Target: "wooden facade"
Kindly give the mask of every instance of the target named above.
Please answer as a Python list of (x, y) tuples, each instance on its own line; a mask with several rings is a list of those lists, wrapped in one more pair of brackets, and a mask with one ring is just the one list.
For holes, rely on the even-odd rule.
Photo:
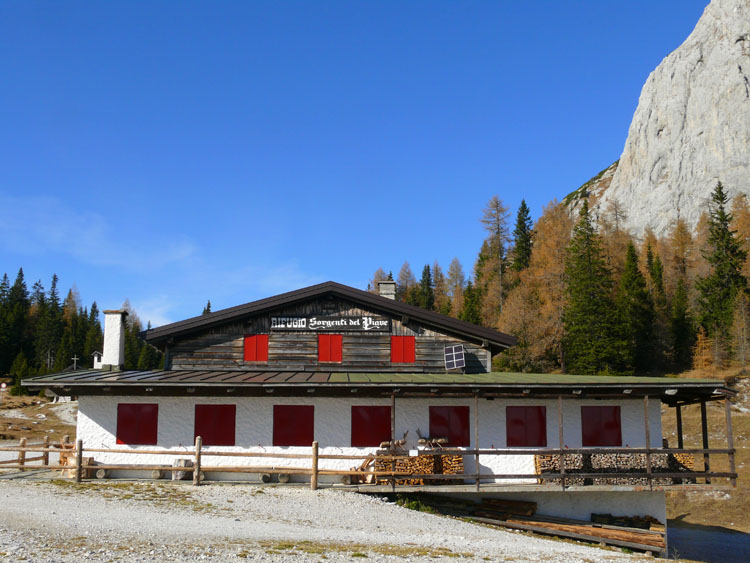
[[(466, 358), (466, 373), (491, 372), (491, 349), (487, 342), (453, 334), (449, 331), (410, 318), (406, 315), (390, 313), (330, 295), (263, 312), (242, 320), (235, 320), (183, 336), (177, 336), (165, 345), (169, 369), (223, 370), (276, 369), (283, 371), (332, 371), (433, 373), (445, 371), (444, 350), (445, 345), (463, 344)], [(342, 363), (318, 363), (318, 331), (276, 330), (271, 327), (272, 317), (358, 317), (362, 316), (388, 317), (391, 330), (378, 332), (340, 330), (335, 332), (343, 335)], [(245, 336), (254, 334), (269, 334), (268, 362), (245, 362), (243, 353)], [(391, 336), (413, 336), (415, 340), (415, 363), (391, 363)]]

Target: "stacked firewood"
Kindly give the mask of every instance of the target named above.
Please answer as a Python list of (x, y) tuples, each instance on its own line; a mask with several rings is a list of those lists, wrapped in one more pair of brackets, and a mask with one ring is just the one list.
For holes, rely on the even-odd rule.
[[(622, 477), (616, 478), (606, 477), (606, 473), (647, 473), (647, 454), (634, 453), (615, 453), (611, 454), (565, 454), (566, 485), (587, 485), (591, 484), (612, 485), (616, 484), (631, 485), (648, 485), (648, 479), (644, 477)], [(650, 456), (652, 474), (662, 473), (689, 472), (693, 470), (694, 463), (692, 454), (667, 454), (655, 453)], [(535, 468), (537, 474), (556, 473), (560, 472), (560, 455), (535, 455)], [(602, 473), (602, 478), (585, 479), (581, 477), (576, 477), (576, 473)], [(671, 484), (676, 480), (668, 478), (660, 478), (658, 476), (653, 479), (653, 484)], [(559, 483), (561, 479), (539, 479), (543, 483)]]
[[(432, 455), (426, 455), (398, 457), (394, 460), (383, 459), (378, 456), (375, 457), (375, 472), (382, 472), (394, 471), (398, 473), (407, 473), (411, 475), (454, 475), (463, 473), (463, 459), (461, 455), (442, 455), (438, 454)], [(457, 481), (448, 479), (429, 479), (404, 477), (395, 480), (397, 485), (430, 485), (451, 483)], [(378, 477), (378, 484), (388, 484), (390, 480), (386, 477)], [(387, 453), (383, 455), (391, 455)]]

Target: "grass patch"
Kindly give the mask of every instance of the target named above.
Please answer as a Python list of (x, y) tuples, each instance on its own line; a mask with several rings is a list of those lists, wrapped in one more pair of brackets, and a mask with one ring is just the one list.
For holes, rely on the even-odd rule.
[(440, 514), (436, 509), (429, 505), (422, 502), (418, 496), (412, 495), (398, 494), (395, 503), (398, 505), (411, 510), (433, 514)]
[(310, 555), (318, 555), (322, 557), (329, 553), (345, 554), (352, 558), (367, 558), (372, 554), (405, 558), (420, 556), (425, 557), (445, 557), (464, 558), (473, 557), (473, 553), (455, 552), (447, 548), (435, 547), (427, 547), (412, 545), (403, 546), (387, 545), (369, 545), (350, 543), (330, 543), (307, 541), (292, 542), (286, 541), (269, 540), (257, 543), (267, 554), (280, 554), (289, 553), (299, 555), (305, 554)]

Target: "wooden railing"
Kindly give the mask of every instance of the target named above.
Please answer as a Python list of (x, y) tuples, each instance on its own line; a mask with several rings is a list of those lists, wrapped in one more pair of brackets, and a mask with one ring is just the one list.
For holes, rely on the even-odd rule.
[[(390, 462), (390, 471), (328, 469), (320, 467), (320, 460), (366, 460), (374, 454), (320, 454), (318, 442), (312, 442), (311, 453), (255, 452), (233, 452), (205, 450), (201, 438), (197, 436), (194, 448), (181, 451), (163, 449), (85, 448), (81, 439), (75, 445), (64, 439), (59, 443), (52, 443), (46, 436), (42, 443), (30, 444), (22, 438), (18, 446), (0, 447), (0, 451), (18, 452), (17, 458), (0, 462), (0, 470), (15, 469), (22, 471), (34, 469), (68, 470), (77, 483), (93, 472), (104, 472), (97, 476), (108, 476), (109, 471), (135, 470), (161, 472), (165, 474), (179, 471), (192, 474), (194, 485), (199, 485), (204, 478), (204, 473), (293, 474), (309, 475), (311, 488), (317, 489), (319, 476), (334, 476), (356, 478), (374, 477), (376, 482), (389, 484), (394, 491), (398, 487), (397, 480), (429, 480), (472, 481), (479, 491), (483, 481), (500, 479), (517, 481), (533, 479), (540, 483), (557, 481), (564, 491), (572, 480), (613, 479), (645, 479), (649, 488), (653, 489), (655, 480), (673, 479), (681, 482), (670, 485), (657, 482), (657, 486), (680, 486), (686, 481), (695, 485), (710, 485), (713, 479), (728, 479), (735, 487), (737, 475), (734, 469), (735, 449), (681, 448), (626, 448), (503, 449), (440, 449), (420, 450), (418, 455), (458, 455), (478, 461), (481, 456), (560, 455), (559, 471), (523, 474), (517, 473), (483, 473), (477, 463), (475, 472), (453, 474), (435, 473), (421, 474), (394, 470), (396, 460), (414, 458), (396, 451), (376, 456), (377, 460)], [(572, 472), (566, 468), (566, 459), (573, 455), (594, 455), (599, 454), (646, 454), (646, 471), (622, 471)], [(152, 455), (191, 458), (192, 466), (178, 466), (162, 464), (145, 464), (101, 463), (87, 462), (85, 454), (97, 454)], [(655, 470), (651, 461), (653, 455), (686, 454), (703, 456), (704, 466), (702, 471), (691, 470), (672, 472)], [(292, 467), (273, 465), (208, 465), (203, 462), (205, 457), (268, 458), (295, 460), (310, 460), (309, 467)], [(707, 461), (711, 455), (727, 455), (730, 471), (712, 471)], [(60, 463), (51, 464), (49, 453), (60, 454)], [(42, 454), (35, 457), (27, 456), (34, 453)]]

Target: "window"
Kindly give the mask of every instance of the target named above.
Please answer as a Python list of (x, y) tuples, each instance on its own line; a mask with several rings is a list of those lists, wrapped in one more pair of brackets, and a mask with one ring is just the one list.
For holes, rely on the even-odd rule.
[(547, 445), (546, 426), (546, 408), (543, 406), (508, 406), (506, 409), (506, 445), (509, 447), (543, 447)]
[(391, 406), (351, 406), (351, 447), (362, 447), (379, 446), (381, 442), (387, 441), (391, 439)]
[(314, 406), (310, 405), (274, 405), (273, 412), (273, 446), (311, 446), (314, 439)]
[(429, 409), (429, 432), (431, 438), (437, 438), (444, 437), (448, 438), (448, 447), (468, 447), (470, 443), (469, 406), (431, 406)]
[(158, 415), (158, 404), (132, 404), (122, 403), (117, 405), (117, 419), (116, 444), (141, 445), (157, 445)]
[(595, 446), (622, 446), (620, 406), (582, 406), (581, 411), (582, 437), (582, 444), (584, 447)]
[(244, 361), (249, 362), (268, 362), (268, 348), (269, 336), (266, 334), (259, 334), (245, 336), (244, 343)]
[(415, 336), (391, 336), (391, 363), (415, 363)]
[(342, 335), (334, 334), (318, 334), (318, 363), (338, 363), (342, 362), (342, 343), (343, 339)]
[(199, 404), (195, 406), (194, 437), (201, 436), (203, 445), (208, 446), (231, 446), (235, 445), (235, 433), (236, 405), (230, 404), (219, 405)]

